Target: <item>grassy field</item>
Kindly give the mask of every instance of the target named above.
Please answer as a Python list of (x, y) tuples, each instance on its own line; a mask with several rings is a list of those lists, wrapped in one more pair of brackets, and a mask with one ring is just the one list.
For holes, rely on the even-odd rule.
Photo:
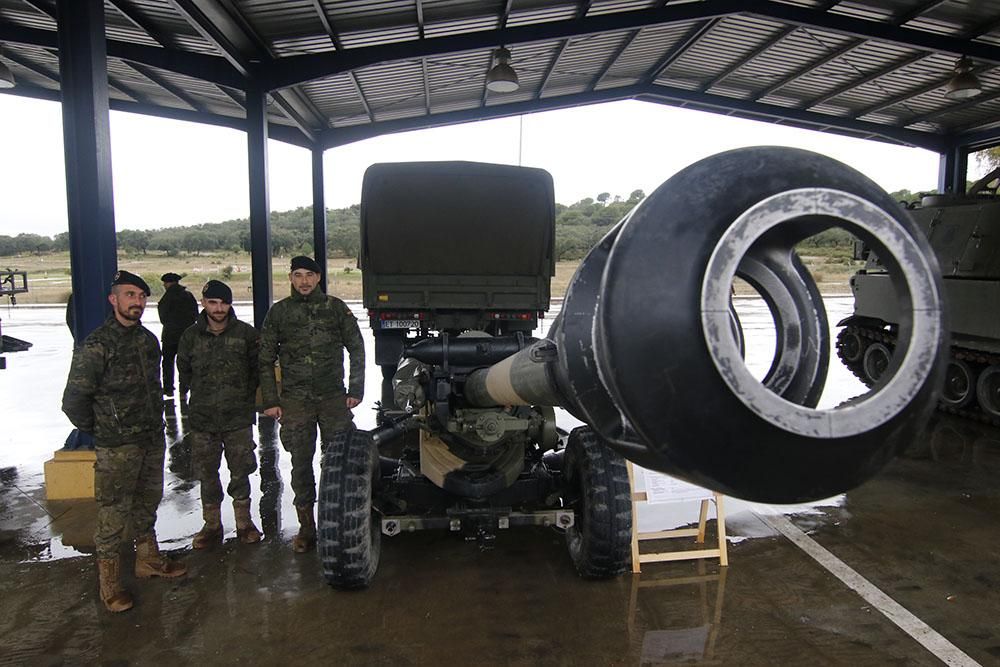
[[(251, 300), (250, 259), (247, 253), (186, 255), (171, 257), (157, 252), (144, 255), (123, 254), (119, 258), (119, 268), (142, 275), (149, 284), (155, 300), (164, 291), (158, 277), (169, 270), (184, 276), (182, 283), (196, 294), (208, 279), (221, 279), (231, 286), (236, 300)], [(17, 296), (18, 303), (65, 303), (71, 290), (69, 253), (53, 253), (39, 256), (31, 255), (0, 258), (0, 268), (27, 271), (29, 292)], [(825, 249), (810, 249), (810, 253), (801, 256), (824, 294), (850, 294), (848, 279), (861, 265), (842, 253)], [(332, 258), (328, 260), (329, 292), (345, 300), (359, 300), (361, 296), (361, 274), (353, 258)], [(288, 295), (289, 287), (287, 276), (290, 257), (277, 257), (272, 260), (273, 293), (276, 299)], [(562, 297), (578, 265), (578, 261), (557, 262), (556, 274), (552, 283), (553, 297)], [(737, 280), (737, 293), (747, 295), (756, 293), (749, 286)], [(664, 286), (670, 286), (670, 273), (664, 275)]]

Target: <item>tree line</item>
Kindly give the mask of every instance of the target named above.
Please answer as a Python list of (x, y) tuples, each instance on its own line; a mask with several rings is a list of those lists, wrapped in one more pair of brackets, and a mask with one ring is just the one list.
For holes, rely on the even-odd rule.
[[(241, 218), (221, 222), (148, 230), (121, 230), (116, 234), (119, 251), (134, 254), (161, 253), (171, 256), (185, 254), (250, 252), (249, 218)], [(619, 221), (646, 196), (642, 189), (635, 189), (626, 197), (603, 192), (592, 198), (585, 198), (570, 205), (556, 204), (556, 228), (555, 251), (557, 261), (580, 259)], [(292, 210), (271, 212), (272, 255), (313, 254), (313, 238), (312, 207), (304, 206)], [(356, 258), (360, 244), (360, 204), (327, 211), (327, 243), (329, 257)], [(0, 235), (0, 256), (39, 254), (68, 251), (69, 246), (68, 231), (52, 237), (27, 233), (10, 236)], [(833, 229), (808, 239), (804, 244), (818, 247), (851, 245), (854, 239), (844, 230)], [(901, 190), (890, 194), (898, 201), (913, 201), (917, 195), (907, 190)]]

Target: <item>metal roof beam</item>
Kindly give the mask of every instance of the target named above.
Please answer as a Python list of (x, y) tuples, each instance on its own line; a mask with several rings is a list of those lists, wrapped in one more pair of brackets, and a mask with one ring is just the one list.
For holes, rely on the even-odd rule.
[[(891, 107), (941, 88), (955, 75), (950, 70), (946, 75), (941, 77), (930, 83), (879, 103), (862, 109), (852, 114), (853, 118), (861, 118), (865, 116)], [(989, 66), (985, 67), (975, 68), (972, 73), (979, 74), (996, 68)]]
[(281, 58), (265, 66), (265, 75), (269, 88), (278, 88), (344, 72), (373, 64), (404, 60), (415, 60), (424, 57), (494, 48), (498, 46), (552, 40), (666, 24), (711, 18), (739, 12), (744, 4), (735, 0), (706, 0), (702, 2), (686, 3), (650, 9), (606, 14), (535, 24), (375, 46), (349, 49), (340, 52), (307, 54)]
[(783, 22), (826, 29), (855, 37), (882, 41), (929, 51), (948, 53), (957, 56), (968, 55), (981, 60), (1000, 64), (1000, 48), (984, 43), (969, 42), (966, 38), (945, 36), (926, 31), (904, 28), (891, 22), (885, 23), (860, 19), (769, 0), (748, 0), (742, 4), (742, 12)]
[[(313, 0), (313, 6), (321, 21), (333, 46), (338, 52), (343, 50), (343, 46), (338, 33), (326, 13), (325, 9), (319, 0)], [(367, 115), (368, 115), (370, 122), (374, 122), (374, 114), (355, 73), (352, 70), (349, 75), (352, 84)], [(426, 70), (426, 66), (422, 58), (421, 60), (424, 71), (424, 81), (425, 93), (428, 100)], [(418, 3), (418, 12), (422, 22), (422, 10)], [(421, 26), (421, 37), (423, 37), (423, 29)], [(429, 100), (427, 103), (429, 112)]]
[[(107, 56), (140, 63), (220, 85), (235, 87), (245, 86), (244, 78), (237, 73), (223, 58), (174, 49), (131, 44), (115, 40), (107, 40)], [(0, 42), (33, 46), (58, 50), (57, 32), (53, 31), (24, 27), (0, 21)]]
[(550, 78), (556, 69), (559, 61), (569, 43), (569, 39), (565, 39), (560, 42), (555, 54), (550, 63), (535, 93), (534, 97), (536, 100), (541, 99), (542, 93)]
[(666, 68), (672, 64), (711, 30), (720, 19), (715, 18), (697, 23), (689, 30), (681, 41), (665, 53), (652, 68), (647, 71), (643, 78), (643, 82), (648, 84), (654, 82)]
[(876, 39), (931, 51), (968, 55), (983, 61), (1000, 63), (1000, 47), (898, 26), (836, 15), (828, 12), (764, 0), (706, 0), (656, 8), (607, 14), (485, 31), (346, 50), (341, 52), (309, 54), (286, 57), (264, 65), (268, 88), (280, 88), (374, 64), (489, 48), (505, 45), (542, 41), (641, 28), (647, 26), (711, 19), (733, 14), (745, 13), (804, 26), (814, 26), (867, 39)]
[(130, 67), (147, 79), (166, 91), (185, 104), (197, 111), (202, 112), (206, 112), (207, 108), (182, 89), (169, 81), (149, 67), (138, 63), (128, 63)]
[(139, 13), (134, 5), (126, 0), (107, 0), (119, 13), (137, 28), (141, 30), (160, 45), (166, 47), (176, 47), (176, 41), (167, 32), (166, 34), (145, 17)]
[[(207, 41), (218, 49), (234, 68), (249, 79), (255, 79), (256, 68), (252, 62), (255, 58), (268, 63), (271, 59), (267, 48), (257, 36), (251, 32), (236, 7), (226, 4), (236, 17), (227, 12), (223, 4), (201, 0), (168, 0), (195, 30)], [(310, 141), (316, 141), (316, 128), (325, 124), (322, 118), (294, 90), (290, 96), (275, 89), (271, 94), (276, 104)]]
[(58, 70), (53, 70), (35, 62), (19, 54), (12, 52), (9, 48), (2, 53), (4, 58), (24, 68), (34, 72), (56, 83), (60, 83), (61, 79)]
[[(917, 55), (870, 73), (858, 80), (853, 81), (820, 97), (803, 104), (803, 108), (807, 108), (820, 105), (865, 84), (883, 77), (902, 68), (915, 63), (931, 55), (930, 53), (922, 53)], [(996, 17), (989, 21), (978, 24), (960, 35), (963, 39), (970, 40), (987, 33), (994, 29), (1000, 22)], [(913, 19), (908, 15), (897, 20), (903, 22)], [(951, 77), (952, 73), (948, 72), (945, 80)], [(854, 117), (859, 117), (863, 114), (858, 114)]]
[(766, 122), (789, 122), (814, 129), (919, 147), (938, 152), (943, 148), (944, 142), (936, 135), (812, 112), (652, 84), (633, 85), (486, 107), (439, 114), (429, 117), (425, 116), (374, 123), (369, 125), (329, 129), (322, 134), (321, 145), (326, 149), (384, 134), (518, 115), (626, 99), (636, 99), (681, 107), (692, 106), (702, 110), (729, 115), (734, 114)]

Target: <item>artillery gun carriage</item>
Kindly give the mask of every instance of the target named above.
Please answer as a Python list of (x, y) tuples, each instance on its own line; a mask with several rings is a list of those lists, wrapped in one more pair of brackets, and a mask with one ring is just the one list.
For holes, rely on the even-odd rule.
[[(318, 514), (318, 545), (326, 579), (335, 588), (367, 587), (377, 569), (383, 539), (422, 529), (450, 530), (485, 544), (518, 525), (547, 526), (565, 532), (570, 556), (582, 577), (610, 577), (625, 571), (630, 563), (631, 499), (625, 459), (728, 495), (764, 502), (788, 503), (828, 497), (846, 491), (873, 475), (919, 431), (937, 400), (948, 336), (941, 326), (940, 284), (932, 255), (912, 221), (883, 191), (854, 170), (822, 156), (794, 149), (759, 147), (721, 153), (688, 167), (665, 182), (610, 231), (583, 259), (544, 338), (532, 337), (549, 304), (549, 282), (554, 270), (554, 201), (551, 177), (543, 170), (469, 163), (375, 164), (365, 175), (361, 208), (361, 257), (364, 296), (386, 385), (375, 431), (345, 431), (324, 444)], [(817, 409), (826, 381), (832, 338), (817, 286), (794, 251), (796, 243), (832, 227), (846, 228), (873, 246), (894, 269), (893, 288), (903, 317), (896, 355), (879, 384), (865, 395), (835, 409)], [(730, 300), (735, 278), (750, 282), (765, 299), (778, 333), (771, 366), (762, 379), (753, 377), (742, 360), (742, 334)], [(555, 426), (555, 408), (561, 408), (584, 424), (567, 433)]]

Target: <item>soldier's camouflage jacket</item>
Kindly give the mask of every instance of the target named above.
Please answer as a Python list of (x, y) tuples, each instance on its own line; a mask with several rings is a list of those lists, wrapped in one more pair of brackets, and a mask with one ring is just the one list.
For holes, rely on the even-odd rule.
[(363, 399), (365, 360), (364, 346), (356, 318), (345, 303), (336, 297), (326, 295), (318, 287), (306, 297), (293, 290), (291, 296), (276, 303), (269, 311), (265, 319), (261, 335), (260, 364), (260, 379), (264, 409), (279, 406), (273, 363), (279, 359), (282, 373), (282, 396), (297, 400), (322, 400), (344, 392), (343, 371), (344, 351), (345, 347), (350, 355), (350, 372), (346, 394), (359, 400)]
[(112, 314), (101, 326), (94, 330), (74, 352), (72, 364), (62, 400), (62, 410), (77, 429), (95, 435), (98, 446), (112, 447), (147, 440), (148, 436), (164, 429), (160, 373), (160, 349), (156, 336), (140, 324), (129, 327), (122, 326)]
[(253, 424), (259, 373), (258, 367), (259, 335), (253, 327), (237, 318), (231, 309), (226, 327), (222, 333), (215, 335), (208, 330), (207, 314), (202, 310), (195, 323), (183, 332), (179, 343), (177, 361), (180, 386), (190, 388), (189, 419), (194, 430), (209, 432), (220, 432), (236, 430)]

